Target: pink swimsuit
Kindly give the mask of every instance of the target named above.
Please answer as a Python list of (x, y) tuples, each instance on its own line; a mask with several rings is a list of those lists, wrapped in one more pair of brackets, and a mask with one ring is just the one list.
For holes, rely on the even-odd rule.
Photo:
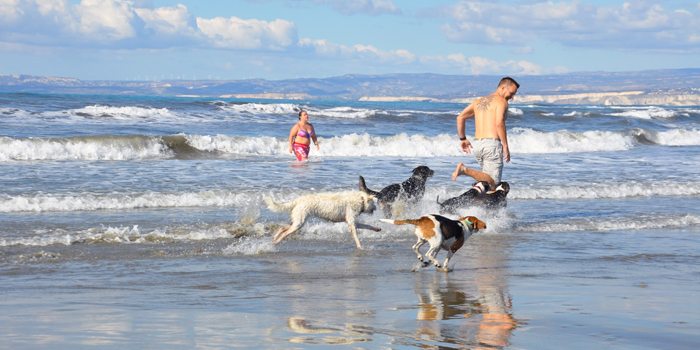
[(294, 142), (293, 147), (294, 153), (296, 156), (298, 161), (302, 161), (304, 159), (308, 158), (309, 151), (310, 149), (310, 145), (305, 145), (300, 143)]
[[(310, 145), (301, 144), (301, 143), (294, 142), (293, 147), (294, 153), (296, 156), (298, 161), (308, 158), (310, 147)], [(307, 138), (307, 139), (311, 138), (314, 134), (313, 128), (310, 133), (300, 127), (297, 136)]]

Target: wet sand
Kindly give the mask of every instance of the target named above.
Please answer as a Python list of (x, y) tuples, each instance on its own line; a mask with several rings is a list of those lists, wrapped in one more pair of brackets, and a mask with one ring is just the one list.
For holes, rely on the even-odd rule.
[[(549, 233), (476, 235), (453, 257), (451, 273), (436, 272), (434, 268), (420, 268), (410, 248), (412, 238), (399, 242), (362, 241), (366, 251), (356, 251), (350, 237), (342, 242), (290, 238), (272, 252), (247, 256), (223, 253), (235, 242), (230, 239), (162, 251), (158, 246), (120, 246), (116, 249), (143, 249), (144, 259), (99, 259), (101, 246), (84, 246), (85, 260), (49, 261), (50, 257), (25, 264), (2, 267), (0, 328), (4, 331), (1, 349), (71, 348), (158, 349), (278, 349), (323, 347), (380, 349), (437, 348), (502, 349), (697, 349), (700, 343), (698, 231), (668, 230), (662, 231)], [(674, 250), (673, 256), (659, 250)]]

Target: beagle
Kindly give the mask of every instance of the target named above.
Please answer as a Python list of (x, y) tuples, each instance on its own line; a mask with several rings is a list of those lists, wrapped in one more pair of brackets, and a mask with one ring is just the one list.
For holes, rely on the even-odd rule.
[[(426, 215), (418, 219), (396, 220), (381, 219), (381, 221), (397, 225), (401, 225), (410, 224), (415, 225), (415, 233), (418, 238), (417, 242), (412, 248), (416, 253), (419, 260), (423, 262), (423, 266), (428, 266), (429, 262), (425, 261), (419, 249), (424, 243), (428, 242), (430, 247), (424, 256), (440, 270), (447, 271), (449, 261), (455, 252), (460, 249), (466, 240), (474, 233), (481, 229), (485, 229), (487, 224), (473, 216), (467, 216), (454, 220), (435, 214), (430, 215)], [(436, 260), (436, 256), (440, 249), (444, 249), (448, 251), (447, 257), (442, 265)]]

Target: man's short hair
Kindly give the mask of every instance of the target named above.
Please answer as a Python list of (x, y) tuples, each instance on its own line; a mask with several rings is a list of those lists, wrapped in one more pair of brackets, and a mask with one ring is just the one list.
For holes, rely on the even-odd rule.
[(510, 77), (503, 77), (499, 83), (498, 87), (502, 86), (503, 85), (509, 86), (510, 85), (515, 85), (517, 89), (518, 88), (521, 86), (512, 78)]

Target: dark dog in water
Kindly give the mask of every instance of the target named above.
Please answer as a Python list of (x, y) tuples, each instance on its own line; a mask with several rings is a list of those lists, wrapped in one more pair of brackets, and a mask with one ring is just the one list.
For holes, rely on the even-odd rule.
[(377, 200), (380, 207), (387, 218), (392, 217), (392, 205), (400, 201), (404, 201), (408, 204), (415, 204), (424, 196), (425, 190), (425, 185), (428, 178), (434, 176), (434, 171), (426, 166), (419, 166), (412, 170), (413, 176), (400, 184), (392, 184), (384, 188), (380, 191), (375, 191), (367, 188), (364, 178), (360, 175), (359, 180), (359, 190), (370, 195), (374, 195)]
[(510, 187), (507, 182), (500, 182), (491, 193), (489, 190), (490, 186), (487, 181), (481, 181), (474, 184), (472, 188), (459, 196), (451, 198), (441, 203), (437, 200), (440, 207), (440, 213), (446, 213), (457, 214), (457, 210), (464, 207), (477, 206), (488, 208), (499, 208), (506, 207), (506, 197), (509, 193)]

